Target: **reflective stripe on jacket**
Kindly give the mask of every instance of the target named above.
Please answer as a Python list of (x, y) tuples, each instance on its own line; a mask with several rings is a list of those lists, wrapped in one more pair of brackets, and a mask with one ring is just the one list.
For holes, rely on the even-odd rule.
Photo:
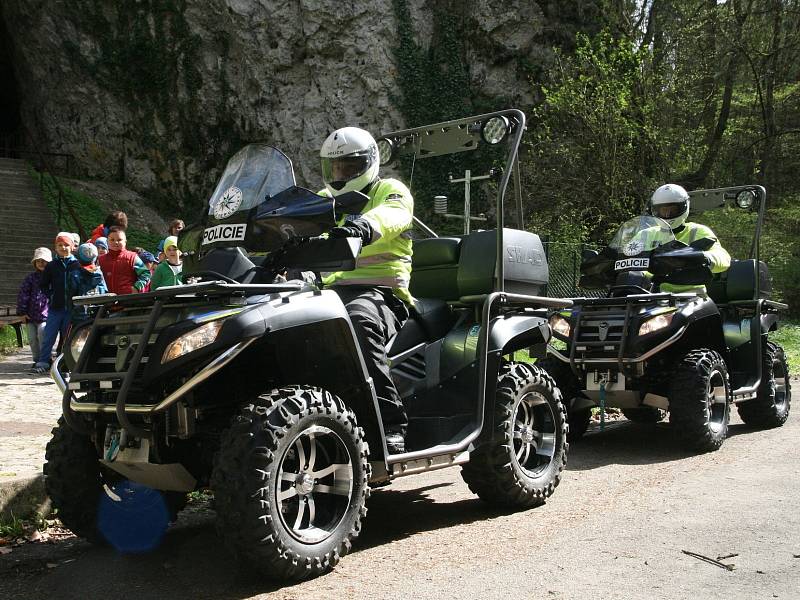
[[(351, 271), (342, 271), (329, 274), (322, 279), (326, 285), (350, 285), (383, 286), (391, 287), (397, 296), (409, 304), (414, 302), (409, 290), (411, 271), (412, 243), (410, 234), (413, 224), (413, 198), (407, 187), (396, 179), (380, 179), (373, 185), (368, 194), (369, 200), (359, 216), (368, 221), (373, 229), (373, 238), (370, 244), (365, 246), (358, 257), (356, 269)], [(350, 215), (345, 215), (339, 221), (339, 225), (344, 224)], [(326, 189), (319, 193), (328, 195)]]

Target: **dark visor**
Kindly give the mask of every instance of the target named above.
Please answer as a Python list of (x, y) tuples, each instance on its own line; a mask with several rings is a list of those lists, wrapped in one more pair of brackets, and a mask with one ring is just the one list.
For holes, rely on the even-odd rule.
[(661, 204), (653, 206), (653, 215), (663, 219), (671, 219), (679, 216), (686, 210), (686, 202), (679, 202), (677, 203)]
[(368, 164), (368, 156), (350, 156), (339, 158), (322, 158), (322, 166), (323, 180), (327, 182), (333, 182), (338, 181), (345, 182), (355, 178), (362, 174), (366, 171)]

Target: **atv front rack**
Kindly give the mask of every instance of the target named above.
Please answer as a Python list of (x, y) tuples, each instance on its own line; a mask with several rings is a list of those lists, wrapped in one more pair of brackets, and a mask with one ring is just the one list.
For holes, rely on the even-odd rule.
[[(191, 390), (229, 363), (252, 343), (253, 339), (243, 340), (225, 350), (165, 398), (154, 404), (129, 404), (128, 399), (133, 384), (140, 372), (147, 351), (163, 309), (196, 300), (222, 296), (243, 297), (256, 294), (273, 294), (302, 290), (304, 284), (294, 283), (253, 285), (249, 284), (231, 284), (219, 281), (180, 286), (168, 286), (152, 292), (119, 296), (111, 294), (76, 297), (74, 303), (82, 305), (99, 305), (99, 310), (91, 326), (85, 344), (85, 348), (95, 348), (103, 328), (131, 325), (142, 329), (128, 336), (135, 351), (124, 371), (87, 372), (90, 352), (81, 352), (68, 383), (59, 371), (63, 355), (57, 359), (50, 372), (62, 393), (63, 414), (70, 425), (78, 431), (85, 431), (84, 424), (76, 413), (114, 413), (120, 424), (134, 436), (145, 437), (149, 432), (131, 422), (129, 415), (136, 414), (147, 416), (166, 410)], [(74, 390), (80, 389), (83, 382), (96, 383), (100, 389), (118, 390), (115, 403), (82, 402), (75, 397)], [(115, 308), (136, 309), (141, 314), (113, 316)]]
[(674, 335), (643, 354), (635, 357), (625, 357), (629, 338), (629, 328), (636, 311), (643, 305), (661, 302), (668, 306), (674, 306), (680, 301), (687, 301), (698, 296), (693, 293), (664, 293), (640, 294), (614, 298), (576, 298), (573, 305), (582, 308), (577, 313), (577, 318), (571, 319), (572, 330), (568, 357), (551, 346), (547, 350), (564, 362), (568, 362), (576, 376), (579, 376), (577, 365), (588, 364), (605, 364), (616, 363), (621, 372), (627, 372), (628, 368), (647, 359), (671, 344), (682, 335), (685, 328), (681, 328)]
[(298, 291), (305, 285), (301, 283), (262, 284), (246, 284), (230, 283), (223, 281), (210, 281), (193, 284), (174, 286), (164, 286), (155, 291), (124, 295), (108, 294), (77, 296), (73, 298), (73, 303), (77, 305), (95, 305), (100, 306), (117, 303), (127, 306), (131, 305), (152, 304), (157, 300), (184, 299), (188, 296), (216, 296), (230, 294), (247, 295), (276, 293)]

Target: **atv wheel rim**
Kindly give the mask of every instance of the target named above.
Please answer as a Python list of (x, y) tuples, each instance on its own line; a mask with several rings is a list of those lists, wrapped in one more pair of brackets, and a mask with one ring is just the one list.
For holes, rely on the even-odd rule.
[(556, 450), (556, 437), (555, 418), (550, 405), (544, 396), (537, 392), (530, 392), (521, 398), (516, 407), (513, 424), (513, 443), (514, 459), (522, 470), (530, 477), (536, 477), (550, 465), (554, 458)]
[(353, 491), (353, 471), (351, 454), (340, 436), (324, 426), (315, 426), (304, 430), (293, 439), (284, 452), (279, 463), (276, 494), (278, 502), (280, 518), (286, 530), (301, 543), (314, 544), (321, 542), (331, 536), (345, 517), (349, 507)]
[(775, 385), (774, 399), (775, 409), (779, 415), (784, 415), (788, 410), (788, 403), (789, 399), (787, 394), (786, 375), (783, 362), (778, 359), (774, 359), (772, 364), (774, 385)]
[(727, 390), (723, 374), (719, 370), (714, 370), (709, 377), (709, 384), (706, 391), (706, 400), (708, 415), (708, 425), (711, 431), (717, 433), (723, 430), (727, 421)]

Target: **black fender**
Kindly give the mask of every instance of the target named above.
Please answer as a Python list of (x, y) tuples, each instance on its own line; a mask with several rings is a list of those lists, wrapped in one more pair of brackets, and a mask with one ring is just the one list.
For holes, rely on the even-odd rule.
[(275, 358), (276, 364), (264, 367), (272, 370), (277, 380), (283, 384), (306, 384), (320, 387), (340, 397), (354, 412), (370, 446), (372, 459), (384, 456), (383, 430), (373, 381), (370, 377), (349, 317), (342, 301), (333, 290), (294, 293), (277, 301), (258, 305), (268, 330), (263, 339), (263, 345), (270, 350), (267, 355)]
[(498, 317), (492, 320), (488, 338), (487, 372), (484, 409), (484, 426), (479, 439), (486, 441), (491, 440), (496, 429), (494, 405), (498, 378), (504, 355), (535, 345), (548, 343), (552, 333), (545, 317), (514, 315)]

